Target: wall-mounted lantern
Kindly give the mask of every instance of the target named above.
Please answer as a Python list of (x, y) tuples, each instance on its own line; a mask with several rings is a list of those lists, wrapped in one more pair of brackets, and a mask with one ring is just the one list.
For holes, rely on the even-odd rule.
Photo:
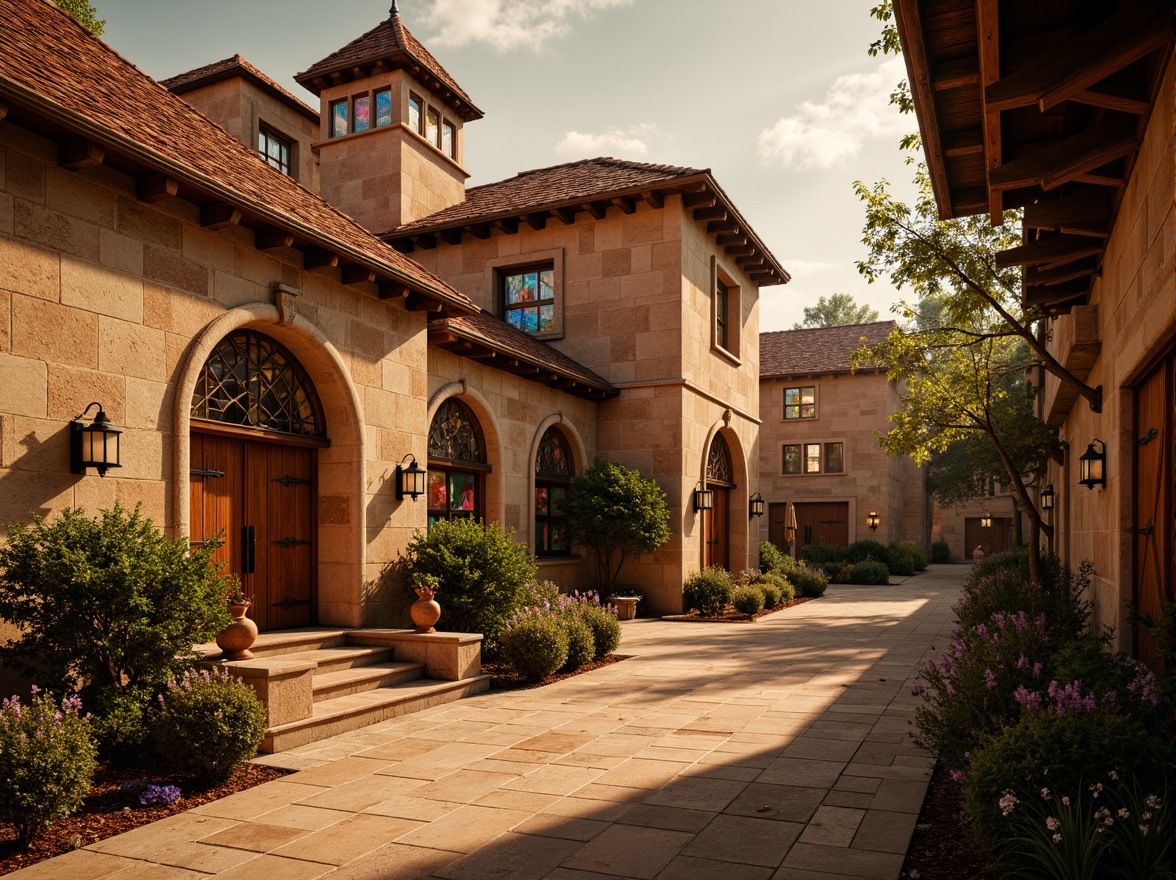
[(756, 492), (749, 500), (749, 512), (751, 517), (756, 517), (763, 516), (765, 512), (765, 502), (760, 492)]
[(980, 527), (984, 529), (991, 528), (992, 524), (992, 517), (987, 511), (982, 514), (980, 521)]
[(712, 510), (714, 506), (714, 494), (712, 490), (704, 488), (701, 480), (693, 492), (693, 505), (695, 511)]
[[(92, 402), (70, 423), (71, 435), (71, 473), (83, 475), (89, 467), (96, 469), (100, 477), (104, 477), (108, 469), (121, 467), (120, 458), (120, 431), (112, 426), (100, 403)], [(82, 420), (93, 407), (98, 407), (98, 412), (90, 425), (86, 426)]]
[(1043, 511), (1053, 511), (1055, 503), (1055, 493), (1053, 485), (1049, 484), (1042, 491), (1040, 497), (1041, 507)]
[[(427, 472), (419, 467), (414, 456), (410, 453), (405, 456), (401, 463), (396, 468), (396, 496), (399, 501), (408, 496), (415, 502), (416, 498), (425, 493)], [(411, 461), (406, 468), (403, 463), (410, 458)]]
[(872, 531), (876, 531), (880, 524), (880, 517), (876, 511), (871, 511), (866, 518), (866, 524)]
[[(1093, 489), (1096, 485), (1102, 488), (1106, 487), (1106, 461), (1105, 442), (1096, 439), (1088, 445), (1088, 449), (1079, 459), (1079, 471), (1080, 475), (1079, 484), (1085, 486), (1089, 489)], [(1101, 450), (1094, 449), (1096, 443), (1101, 445)]]

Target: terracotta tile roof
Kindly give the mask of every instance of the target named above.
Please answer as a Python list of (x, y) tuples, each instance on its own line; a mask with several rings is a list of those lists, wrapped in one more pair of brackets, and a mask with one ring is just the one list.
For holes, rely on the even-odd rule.
[[(874, 345), (884, 340), (895, 325), (895, 321), (881, 321), (872, 323), (760, 333), (760, 379), (847, 372), (851, 370), (850, 355), (864, 344)], [(868, 367), (858, 370), (873, 372), (879, 368)]]
[(323, 90), (315, 81), (339, 73), (349, 78), (353, 68), (381, 62), (389, 63), (395, 68), (404, 68), (415, 64), (426, 71), (457, 98), (466, 114), (466, 121), (481, 118), (483, 114), (472, 102), (469, 96), (437, 60), (403, 24), (398, 13), (394, 13), (374, 28), (294, 77), (300, 84), (317, 95)]
[(155, 169), (180, 182), (182, 190), (227, 203), (261, 222), (295, 233), (301, 241), (322, 247), (463, 311), (477, 312), (477, 305), (276, 169), (93, 36), (69, 16), (44, 0), (0, 0), (0, 98), (11, 104), (10, 118), (27, 118), (104, 145), (108, 163), (114, 154), (122, 167)]
[(420, 230), (536, 210), (543, 207), (582, 200), (588, 200), (627, 190), (664, 185), (683, 179), (707, 174), (707, 170), (664, 165), (657, 165), (602, 157), (522, 172), (510, 179), (467, 189), (465, 201), (394, 230), (390, 235), (399, 235)]
[[(476, 315), (455, 317), (431, 322), (429, 326), (430, 343), (444, 346), (443, 341), (448, 334), (462, 341), (471, 342), (558, 375), (562, 378), (574, 380), (587, 390), (603, 392), (608, 396), (614, 396), (620, 392), (605, 379), (549, 345), (507, 324), (493, 315), (484, 312)], [(548, 377), (537, 375), (529, 377), (546, 385)], [(497, 366), (493, 361), (482, 361), (491, 366)], [(568, 393), (584, 395), (575, 389)]]
[(250, 80), (260, 87), (315, 122), (320, 120), (319, 111), (311, 107), (252, 64), (240, 54), (236, 54), (230, 58), (194, 69), (160, 81), (161, 85), (176, 94), (182, 94), (188, 91), (238, 75)]

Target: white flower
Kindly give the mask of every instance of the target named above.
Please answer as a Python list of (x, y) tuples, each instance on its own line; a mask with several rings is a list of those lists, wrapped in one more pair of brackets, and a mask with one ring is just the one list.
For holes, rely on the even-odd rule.
[(1114, 769), (1108, 773), (1110, 779), (1113, 781), (1118, 781), (1119, 777), (1118, 773)]
[(1144, 800), (1147, 806), (1153, 809), (1158, 809), (1161, 804), (1160, 798), (1156, 794), (1151, 794)]
[(1051, 795), (1048, 788), (1041, 788), (1041, 797), (1047, 801), (1051, 799)]
[(1046, 823), (1048, 830), (1053, 831), (1057, 831), (1060, 827), (1060, 821), (1056, 818), (1051, 816), (1047, 818)]
[(1059, 833), (1055, 833), (1052, 837), (1054, 843), (1060, 843), (1062, 839), (1062, 835)]
[(1124, 820), (1130, 818), (1130, 812), (1125, 808), (1120, 808), (1117, 813), (1118, 817)]
[(1149, 825), (1140, 824), (1139, 827), (1142, 836), (1146, 837), (1149, 831)]
[(1063, 796), (1062, 799), (1062, 804), (1067, 807), (1070, 805), (1070, 800), (1067, 796)]

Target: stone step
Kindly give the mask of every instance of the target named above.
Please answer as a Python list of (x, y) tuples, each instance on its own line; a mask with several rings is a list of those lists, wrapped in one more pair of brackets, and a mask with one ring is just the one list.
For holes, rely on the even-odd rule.
[[(346, 645), (348, 630), (339, 628), (311, 627), (299, 629), (260, 633), (251, 649), (255, 657), (271, 657), (305, 652)], [(220, 649), (213, 643), (197, 646), (210, 660), (220, 655)]]
[(267, 731), (260, 750), (265, 753), (284, 751), (383, 721), (487, 691), (491, 682), (488, 674), (457, 681), (421, 679), (330, 699), (314, 703), (311, 717), (272, 727)]
[(362, 646), (340, 645), (299, 652), (278, 655), (282, 660), (314, 662), (317, 666), (316, 676), (390, 661), (393, 657), (393, 648), (386, 646)]
[(381, 662), (373, 665), (364, 665), (323, 673), (321, 665), (313, 678), (313, 701), (317, 703), (338, 697), (386, 687), (399, 683), (423, 679), (425, 667), (424, 663), (395, 662)]

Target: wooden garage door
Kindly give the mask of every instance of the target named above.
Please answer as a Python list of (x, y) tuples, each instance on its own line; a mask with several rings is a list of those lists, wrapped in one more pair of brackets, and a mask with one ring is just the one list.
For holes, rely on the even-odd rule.
[(807, 502), (795, 504), (797, 523), (797, 552), (809, 544), (821, 543), (844, 547), (849, 545), (849, 502)]
[[(1170, 357), (1136, 389), (1135, 400), (1136, 423), (1134, 433), (1134, 602), (1142, 615), (1154, 618), (1159, 614), (1161, 596), (1173, 601), (1173, 490), (1173, 423), (1176, 358)], [(1136, 628), (1137, 657), (1151, 661), (1155, 652), (1154, 645), (1141, 627)]]

